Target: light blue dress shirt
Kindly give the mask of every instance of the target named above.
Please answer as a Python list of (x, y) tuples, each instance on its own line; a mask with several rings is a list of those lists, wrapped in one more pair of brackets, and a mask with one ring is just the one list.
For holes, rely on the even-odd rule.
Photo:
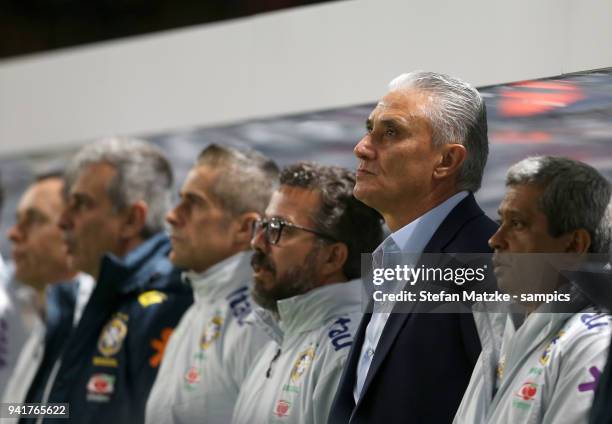
[[(384, 254), (401, 252), (406, 253), (421, 254), (435, 232), (448, 215), (469, 193), (465, 191), (461, 191), (426, 213), (390, 235), (376, 249), (372, 254), (374, 262), (382, 262), (374, 266), (381, 266), (384, 262)], [(367, 327), (356, 372), (356, 382), (353, 393), (356, 404), (358, 401), (380, 338), (389, 316), (389, 312), (379, 312), (375, 310)]]

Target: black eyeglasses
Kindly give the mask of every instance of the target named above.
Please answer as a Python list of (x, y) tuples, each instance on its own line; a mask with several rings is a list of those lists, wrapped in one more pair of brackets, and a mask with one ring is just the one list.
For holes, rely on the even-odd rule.
[(315, 230), (287, 222), (279, 218), (271, 218), (269, 219), (258, 219), (252, 223), (252, 239), (262, 230), (264, 231), (265, 239), (268, 244), (275, 245), (279, 242), (284, 228), (286, 227), (293, 228), (312, 233), (322, 238), (335, 242), (338, 241), (333, 237)]

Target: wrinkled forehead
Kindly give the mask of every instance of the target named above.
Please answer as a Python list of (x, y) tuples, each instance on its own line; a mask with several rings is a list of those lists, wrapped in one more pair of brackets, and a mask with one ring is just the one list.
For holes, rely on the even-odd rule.
[(112, 180), (117, 174), (117, 169), (111, 164), (101, 162), (99, 163), (92, 163), (85, 166), (78, 171), (75, 175), (69, 190), (69, 194), (80, 193), (97, 193), (101, 194), (106, 193)]
[(431, 105), (432, 98), (429, 94), (419, 90), (411, 89), (389, 91), (377, 104), (370, 114), (370, 119), (384, 119), (387, 117), (400, 117), (406, 120), (417, 120), (426, 118), (426, 111)]
[(498, 211), (501, 214), (507, 213), (524, 214), (531, 214), (540, 213), (540, 200), (545, 188), (543, 186), (532, 184), (514, 184), (507, 187), (503, 198), (499, 206)]

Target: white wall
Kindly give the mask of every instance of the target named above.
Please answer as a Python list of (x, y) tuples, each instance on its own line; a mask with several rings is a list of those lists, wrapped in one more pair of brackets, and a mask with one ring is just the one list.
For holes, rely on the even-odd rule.
[(459, 0), (353, 0), (287, 10), (228, 22), (166, 32), (0, 62), (0, 152), (2, 156), (81, 143), (102, 135), (146, 133), (357, 104), (374, 101), (384, 92), (386, 83), (396, 74), (413, 69), (435, 70), (457, 75), (479, 86), (612, 66), (612, 2), (608, 0)]

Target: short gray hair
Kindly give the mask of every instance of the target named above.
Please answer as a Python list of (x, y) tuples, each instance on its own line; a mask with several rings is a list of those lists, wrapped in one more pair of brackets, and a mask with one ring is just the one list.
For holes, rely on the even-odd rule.
[(84, 147), (80, 150), (70, 163), (66, 173), (66, 183), (67, 191), (73, 185), (80, 172), (89, 165), (100, 163), (105, 163), (114, 167), (117, 173), (108, 186), (107, 191), (115, 211), (123, 210), (138, 201), (144, 201), (148, 207), (145, 224), (140, 235), (146, 239), (164, 229), (165, 216), (171, 205), (173, 182), (173, 172), (170, 164), (162, 152), (151, 144), (143, 140), (125, 137), (113, 137), (100, 140)]
[(609, 253), (611, 248), (612, 228), (610, 203), (612, 190), (607, 179), (592, 167), (584, 163), (564, 157), (542, 156), (537, 156), (525, 159), (512, 166), (508, 171), (506, 179), (506, 186), (510, 186), (530, 184), (542, 186), (544, 190), (538, 202), (539, 209), (546, 215), (549, 227), (548, 231), (551, 236), (556, 237), (571, 231), (584, 228), (591, 235), (591, 245), (589, 251), (593, 253)]
[(215, 144), (211, 144), (200, 153), (197, 160), (196, 166), (208, 166), (222, 170), (218, 175), (214, 185), (212, 195), (220, 204), (224, 211), (233, 216), (237, 216), (244, 213), (253, 211), (263, 215), (273, 192), (278, 185), (278, 178), (279, 170), (275, 162), (255, 150), (249, 149), (241, 149)]
[(458, 189), (475, 192), (480, 188), (483, 174), (489, 152), (487, 130), (486, 106), (478, 91), (467, 83), (457, 78), (438, 73), (421, 71), (401, 74), (389, 83), (389, 91), (398, 91), (415, 89), (426, 93), (430, 95), (428, 104), (422, 105), (421, 110), (430, 123), (432, 130), (432, 141), (434, 146), (452, 143), (458, 143), (465, 147), (467, 155), (459, 174), (458, 181)]

